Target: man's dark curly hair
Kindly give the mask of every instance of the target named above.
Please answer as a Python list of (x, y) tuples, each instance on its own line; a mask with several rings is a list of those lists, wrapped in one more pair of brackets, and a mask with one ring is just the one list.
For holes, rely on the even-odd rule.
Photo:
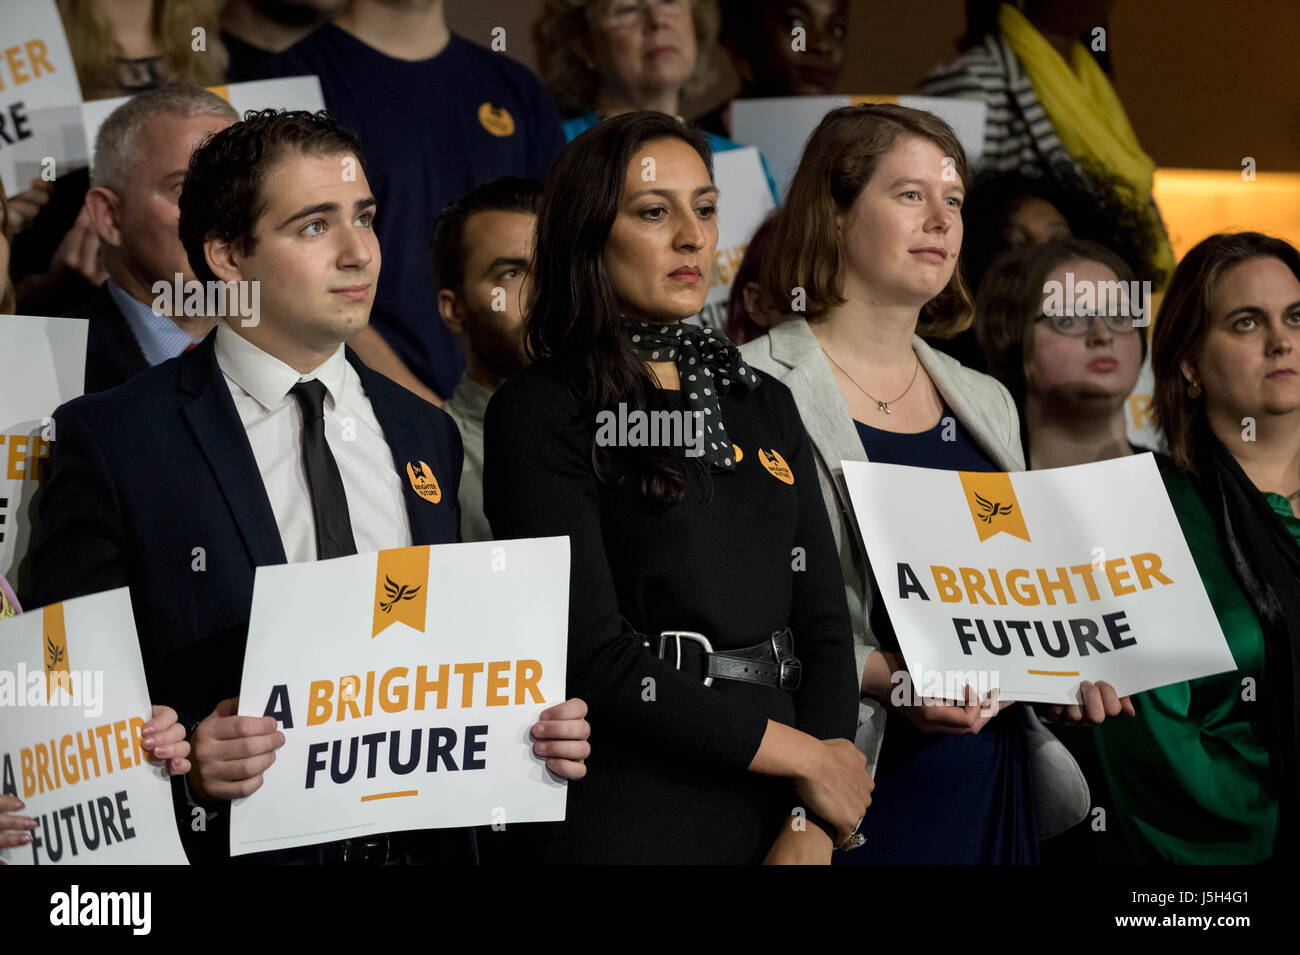
[(251, 254), (257, 244), (254, 228), (268, 206), (262, 190), (271, 169), (289, 147), (313, 156), (354, 155), (363, 172), (366, 162), (357, 137), (326, 112), (270, 110), (248, 111), (243, 120), (211, 136), (192, 154), (179, 200), (179, 235), (194, 273), (200, 281), (217, 281), (206, 260), (203, 243), (210, 238), (234, 243), (245, 254)]

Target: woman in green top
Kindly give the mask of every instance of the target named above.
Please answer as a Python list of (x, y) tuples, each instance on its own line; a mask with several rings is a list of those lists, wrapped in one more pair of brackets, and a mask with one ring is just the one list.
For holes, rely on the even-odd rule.
[(1117, 829), (1134, 861), (1186, 863), (1257, 863), (1294, 855), (1297, 794), (1296, 674), (1300, 648), (1300, 253), (1284, 241), (1249, 232), (1209, 237), (1189, 252), (1177, 268), (1156, 319), (1152, 347), (1155, 414), (1168, 442), (1171, 460), (1161, 467), (1170, 496), (1238, 670), (1164, 687), (1138, 696), (1136, 720), (1102, 724), (1095, 733), (1116, 807)]
[[(1296, 504), (1300, 490), (1300, 256), (1286, 243), (1255, 234), (1211, 237), (1187, 255), (1165, 298), (1152, 348), (1158, 414), (1173, 458), (1156, 458), (1169, 495), (1238, 669), (1133, 696), (1135, 719), (1108, 720), (1094, 731), (1099, 761), (1082, 738), (1071, 747), (1090, 778), (1095, 803), (1108, 808), (1109, 852), (1099, 853), (1091, 833), (1060, 847), (1063, 857), (1094, 860), (1116, 852), (1125, 862), (1242, 863), (1276, 858), (1280, 792), (1294, 789), (1294, 628), (1300, 619)], [(1025, 457), (1033, 468), (1087, 463), (1132, 453), (1125, 435), (1123, 404), (1134, 384), (1146, 343), (1123, 314), (1099, 320), (1044, 315), (1043, 283), (1073, 271), (1075, 280), (1126, 281), (1134, 276), (1111, 252), (1077, 240), (1057, 240), (1000, 259), (981, 286), (976, 327), (992, 373), (1006, 384), (1023, 408)]]

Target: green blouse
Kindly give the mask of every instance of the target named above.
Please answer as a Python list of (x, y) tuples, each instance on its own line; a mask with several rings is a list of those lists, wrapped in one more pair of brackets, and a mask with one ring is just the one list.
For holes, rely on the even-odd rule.
[[(1271, 859), (1278, 822), (1278, 802), (1260, 729), (1267, 712), (1257, 698), (1266, 656), (1262, 629), (1225, 558), (1217, 526), (1185, 473), (1162, 461), (1161, 474), (1190, 551), (1238, 669), (1134, 695), (1135, 718), (1108, 719), (1094, 731), (1116, 816), (1110, 827), (1132, 862), (1144, 863), (1211, 864), (1249, 864)], [(1269, 493), (1265, 498), (1300, 546), (1300, 522), (1292, 513), (1288, 499)]]

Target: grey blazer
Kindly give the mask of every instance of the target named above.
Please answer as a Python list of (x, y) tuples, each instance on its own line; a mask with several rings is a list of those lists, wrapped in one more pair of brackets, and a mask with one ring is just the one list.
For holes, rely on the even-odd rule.
[[(741, 346), (743, 357), (753, 367), (777, 376), (791, 391), (814, 447), (819, 480), (837, 546), (855, 635), (855, 651), (859, 684), (868, 656), (880, 646), (870, 627), (873, 592), (870, 569), (843, 477), (842, 461), (867, 461), (863, 445), (820, 345), (803, 319), (793, 319), (773, 328), (766, 336)], [(913, 349), (947, 404), (984, 452), (1002, 469), (1009, 471), (1025, 470), (1016, 408), (1007, 390), (993, 378), (964, 367), (954, 359), (929, 347), (920, 337), (914, 337)], [(1060, 833), (1086, 817), (1091, 799), (1084, 776), (1068, 750), (1030, 712), (1029, 722), (1040, 839)], [(865, 695), (860, 699), (859, 724), (854, 743), (867, 754), (870, 773), (876, 771), (885, 725), (884, 705)]]

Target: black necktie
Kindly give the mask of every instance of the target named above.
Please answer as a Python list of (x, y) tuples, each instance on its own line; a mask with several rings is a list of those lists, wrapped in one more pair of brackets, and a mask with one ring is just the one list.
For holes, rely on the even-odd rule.
[(326, 441), (324, 430), (324, 406), (325, 387), (318, 379), (297, 383), (290, 390), (300, 404), (303, 416), (303, 455), (312, 501), (318, 560), (356, 554), (357, 550), (353, 536), (345, 491), (338, 467)]

